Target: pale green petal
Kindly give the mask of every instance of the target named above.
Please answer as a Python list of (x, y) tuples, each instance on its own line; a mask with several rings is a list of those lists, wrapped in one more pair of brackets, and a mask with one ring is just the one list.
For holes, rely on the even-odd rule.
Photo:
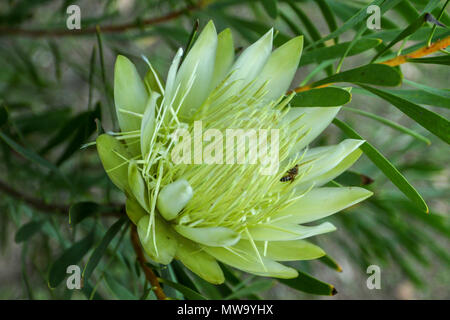
[(232, 247), (222, 248), (224, 247), (202, 247), (206, 252), (218, 260), (231, 266), (249, 273), (255, 274), (261, 276), (283, 278), (294, 278), (298, 276), (298, 272), (294, 269), (285, 266), (268, 258), (262, 257), (262, 251), (258, 255), (248, 242), (239, 242), (238, 244)]
[[(296, 139), (301, 136), (304, 137), (291, 149), (291, 154), (296, 154), (299, 152), (317, 137), (332, 121), (340, 109), (340, 107), (335, 107), (317, 108), (291, 108), (283, 121), (287, 121), (292, 124), (289, 128), (290, 135), (292, 136), (292, 139)], [(302, 118), (299, 121), (294, 121), (300, 117)]]
[(126, 200), (126, 212), (131, 221), (136, 225), (138, 225), (137, 224), (141, 218), (147, 215), (147, 213), (139, 204), (136, 200), (129, 197)]
[(152, 229), (151, 228), (147, 238), (147, 233), (150, 216), (147, 215), (139, 220), (137, 227), (139, 237), (145, 252), (149, 255), (151, 259), (159, 263), (165, 264), (169, 264), (174, 257), (177, 250), (177, 245), (176, 236), (171, 228), (162, 219), (157, 216), (155, 218), (155, 230), (156, 238), (154, 242)]
[(162, 95), (163, 95), (164, 89), (164, 82), (162, 78), (159, 74), (153, 67), (149, 61), (144, 57), (145, 61), (148, 63), (149, 69), (144, 79), (144, 82), (147, 87), (149, 93), (156, 92)]
[(325, 184), (341, 174), (354, 164), (359, 158), (361, 156), (362, 152), (360, 149), (356, 149), (331, 170), (319, 176), (314, 179), (314, 182), (316, 186), (320, 186)]
[(189, 120), (195, 112), (201, 105), (207, 97), (211, 90), (211, 83), (214, 70), (214, 64), (216, 55), (217, 41), (217, 36), (215, 26), (211, 20), (205, 27), (184, 60), (179, 70), (175, 83), (175, 89), (180, 85), (180, 89), (174, 104), (175, 111), (189, 87), (189, 83), (192, 75), (196, 76), (193, 84), (181, 105), (179, 112), (180, 119)]
[[(258, 241), (283, 241), (304, 239), (313, 236), (330, 232), (337, 230), (331, 223), (327, 222), (321, 224), (316, 226), (304, 226), (291, 223), (275, 222), (273, 223), (259, 224), (255, 226), (249, 227), (248, 230), (253, 240)], [(243, 238), (247, 238), (245, 234), (242, 234)]]
[(114, 83), (114, 97), (117, 115), (120, 127), (123, 132), (131, 131), (140, 129), (141, 121), (141, 117), (137, 116), (143, 114), (147, 103), (148, 95), (145, 87), (133, 63), (127, 58), (121, 55), (119, 55), (116, 60), (115, 66)]
[(141, 125), (141, 140), (140, 138), (142, 156), (144, 159), (150, 150), (150, 144), (154, 133), (155, 127), (155, 113), (156, 103), (161, 94), (156, 92), (152, 92), (152, 93), (147, 104), (146, 109), (144, 113)]
[(237, 243), (240, 239), (240, 235), (236, 232), (230, 229), (223, 227), (213, 227), (199, 228), (177, 225), (173, 228), (183, 236), (195, 242), (209, 246), (231, 246)]
[(316, 259), (321, 257), (326, 254), (321, 248), (307, 241), (303, 240), (294, 240), (292, 241), (271, 241), (265, 242), (257, 241), (256, 245), (259, 251), (264, 256), (270, 259), (277, 261), (287, 261), (310, 260)]
[(198, 245), (191, 241), (180, 236), (178, 238), (177, 236), (178, 244), (176, 255), (176, 258), (180, 260), (187, 268), (200, 277), (209, 282), (215, 284), (219, 284), (223, 283), (225, 279), (222, 271), (219, 265), (216, 260), (210, 255), (203, 251)]
[(163, 217), (168, 221), (174, 219), (181, 211), (187, 204), (193, 195), (193, 190), (189, 183), (184, 179), (179, 179), (170, 184), (166, 185), (160, 192), (158, 196), (157, 202), (157, 206), (158, 210)]
[(150, 212), (149, 207), (147, 188), (143, 178), (141, 174), (135, 161), (131, 160), (128, 167), (128, 182), (133, 195), (141, 206), (148, 212)]
[(96, 140), (97, 149), (102, 163), (105, 170), (112, 182), (120, 189), (125, 192), (129, 192), (128, 181), (128, 162), (130, 157), (126, 148), (125, 145), (113, 137), (106, 134), (101, 134)]
[(319, 188), (311, 190), (288, 207), (276, 213), (273, 217), (273, 219), (282, 219), (283, 222), (296, 223), (305, 223), (320, 219), (345, 209), (364, 200), (372, 195), (373, 193), (363, 188), (354, 187), (330, 188)]
[(179, 48), (172, 62), (168, 72), (165, 90), (165, 105), (170, 104), (172, 100), (175, 93), (176, 88), (175, 87), (175, 82), (180, 62), (183, 55), (183, 49)]
[(267, 100), (276, 100), (287, 92), (297, 70), (303, 46), (303, 35), (290, 40), (274, 51), (271, 55), (258, 77), (258, 85), (257, 87), (262, 85), (267, 81), (269, 81), (268, 86), (268, 92), (265, 97)]
[(272, 51), (273, 29), (268, 32), (256, 42), (243, 51), (230, 70), (231, 75), (226, 82), (230, 83), (235, 82), (234, 85), (220, 98), (223, 100), (236, 94), (245, 86), (257, 78), (267, 61)]
[(232, 64), (234, 60), (234, 46), (233, 41), (232, 34), (230, 29), (226, 29), (220, 33), (219, 32), (216, 54), (214, 69), (212, 80), (212, 89), (214, 89), (225, 77), (229, 71)]
[[(346, 159), (356, 152), (360, 155), (359, 146), (365, 142), (363, 140), (347, 139), (336, 145), (309, 149), (299, 163), (299, 171), (298, 176), (302, 177), (299, 185), (309, 185), (313, 182), (316, 187), (321, 185), (330, 175), (330, 172), (334, 172), (334, 168), (338, 167), (343, 161), (347, 165)], [(293, 157), (293, 158), (301, 156), (303, 152), (301, 152)], [(347, 166), (345, 166), (345, 171), (353, 162)], [(301, 174), (305, 171), (305, 175)], [(334, 179), (334, 174), (331, 175)]]

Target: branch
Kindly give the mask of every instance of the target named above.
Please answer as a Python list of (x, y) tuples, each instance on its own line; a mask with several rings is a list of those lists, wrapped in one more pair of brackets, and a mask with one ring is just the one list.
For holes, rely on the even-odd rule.
[(385, 61), (380, 64), (385, 64), (391, 66), (397, 66), (404, 63), (408, 62), (408, 59), (416, 58), (420, 58), (431, 54), (437, 51), (444, 49), (450, 45), (450, 36), (436, 42), (432, 45), (423, 47), (409, 54), (399, 56), (392, 59)]
[(161, 287), (157, 277), (151, 268), (147, 267), (147, 262), (143, 252), (137, 232), (136, 226), (132, 223), (130, 237), (131, 235), (131, 241), (139, 263), (144, 272), (146, 278), (150, 283), (155, 294), (158, 300), (166, 300), (167, 298)]
[[(46, 213), (69, 214), (70, 205), (58, 204), (49, 204), (39, 199), (34, 198), (28, 195), (22, 193), (11, 187), (4, 182), (0, 180), (0, 192), (1, 192), (24, 202), (29, 206), (37, 210)], [(118, 207), (110, 212), (105, 212), (100, 215), (104, 216), (117, 216), (121, 215), (124, 211), (123, 206), (115, 205), (113, 206)]]
[[(380, 63), (381, 64), (385, 64), (391, 66), (397, 66), (408, 62), (408, 59), (419, 58), (424, 56), (429, 55), (437, 51), (444, 49), (450, 45), (450, 36), (440, 40), (429, 46), (425, 46), (409, 54), (399, 56)], [(293, 91), (297, 93), (307, 91), (313, 89), (321, 88), (329, 86), (334, 83), (330, 83), (315, 87), (314, 83), (310, 83), (310, 84), (293, 89)]]
[[(184, 14), (190, 12), (203, 8), (206, 4), (206, 1), (201, 1), (197, 4), (188, 6), (182, 9), (157, 17), (147, 19), (140, 21), (127, 23), (118, 25), (98, 26), (102, 33), (117, 33), (140, 28), (150, 25), (155, 25), (175, 19)], [(97, 30), (97, 26), (77, 30), (61, 29), (26, 29), (6, 27), (0, 27), (0, 36), (12, 36), (12, 35), (36, 38), (39, 37), (56, 37), (75, 36), (96, 34)]]

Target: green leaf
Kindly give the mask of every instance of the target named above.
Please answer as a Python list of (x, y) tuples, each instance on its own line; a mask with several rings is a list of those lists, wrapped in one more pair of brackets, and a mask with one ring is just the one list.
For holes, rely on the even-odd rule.
[(346, 186), (362, 186), (369, 185), (375, 181), (371, 178), (363, 174), (348, 170), (343, 173), (334, 179), (333, 181)]
[(8, 119), (8, 113), (5, 107), (5, 106), (1, 105), (3, 106), (0, 106), (0, 127), (7, 123)]
[(18, 144), (13, 140), (6, 135), (4, 133), (0, 132), (0, 138), (1, 138), (13, 149), (24, 157), (29, 160), (45, 167), (61, 175), (61, 174), (58, 168), (53, 164), (40, 156), (33, 151), (25, 148)]
[(104, 277), (105, 280), (108, 286), (114, 294), (119, 300), (139, 300), (137, 299), (139, 298), (134, 295), (125, 287), (111, 276), (109, 273), (105, 272)]
[(92, 202), (79, 202), (72, 205), (69, 210), (69, 225), (70, 223), (73, 227), (74, 226), (82, 221), (88, 217), (92, 216), (100, 212), (100, 210), (101, 206), (99, 204)]
[(393, 40), (386, 46), (376, 54), (372, 61), (373, 62), (378, 58), (381, 56), (391, 48), (397, 43), (412, 34), (422, 26), (425, 22), (425, 14), (423, 14), (420, 16), (412, 23), (406, 28)]
[(292, 107), (332, 107), (341, 106), (346, 104), (351, 101), (351, 94), (346, 90), (341, 88), (335, 87), (327, 87), (323, 88), (319, 88), (301, 92), (297, 93), (290, 103)]
[(336, 37), (353, 28), (357, 26), (361, 23), (365, 23), (366, 19), (367, 19), (368, 15), (366, 10), (368, 6), (372, 5), (376, 5), (380, 7), (381, 14), (385, 12), (399, 3), (404, 0), (392, 0), (388, 1), (382, 0), (376, 0), (365, 6), (361, 9), (349, 19), (340, 27), (336, 30), (325, 37), (321, 39), (312, 45), (316, 45)]
[(43, 226), (46, 221), (44, 218), (43, 220), (33, 221), (27, 223), (21, 226), (18, 230), (15, 236), (15, 242), (18, 243), (26, 241), (41, 230)]
[(53, 133), (57, 129), (69, 119), (72, 110), (68, 107), (59, 108), (58, 109), (52, 108), (50, 110), (38, 113), (25, 114), (14, 118), (14, 122), (20, 132), (25, 135), (31, 133), (35, 132), (46, 133)]
[(91, 232), (83, 239), (75, 243), (69, 248), (64, 251), (59, 258), (55, 260), (50, 268), (48, 279), (48, 284), (50, 288), (55, 288), (63, 281), (67, 274), (66, 271), (68, 266), (78, 264), (84, 256), (90, 249), (94, 242), (94, 232)]
[(433, 64), (445, 65), (449, 66), (450, 64), (450, 55), (445, 55), (443, 56), (432, 57), (426, 58), (418, 58), (412, 59), (414, 58), (408, 58), (407, 61), (410, 62), (414, 63)]
[[(389, 89), (385, 89), (385, 91), (399, 97), (414, 103), (440, 107), (450, 109), (450, 96), (445, 96), (448, 90), (433, 89), (436, 91), (440, 91), (439, 94), (434, 93), (430, 91), (424, 89), (398, 90)], [(364, 95), (375, 96), (375, 95), (363, 89), (355, 87), (352, 90), (353, 93), (364, 94)]]
[[(396, 167), (392, 164), (374, 147), (367, 141), (359, 147), (369, 158), (386, 176), (390, 181), (412, 201), (417, 205), (425, 212), (429, 211), (428, 207), (423, 198), (399, 171)], [(345, 123), (335, 118), (332, 122), (341, 129), (348, 137), (356, 139), (363, 139), (357, 132)]]
[(163, 278), (159, 278), (160, 282), (169, 286), (177, 290), (184, 295), (187, 299), (192, 300), (206, 300), (206, 298), (200, 294), (185, 286), (180, 284), (181, 283), (176, 283), (169, 280)]
[(330, 296), (334, 295), (338, 292), (333, 285), (323, 282), (317, 279), (312, 276), (297, 269), (299, 276), (293, 279), (276, 279), (281, 283), (290, 287), (296, 290), (312, 294)]
[(321, 36), (319, 32), (307, 15), (302, 9), (293, 3), (292, 2), (288, 2), (289, 5), (296, 14), (299, 19), (303, 24), (307, 30), (310, 36), (313, 41), (317, 41), (320, 40)]
[(403, 81), (407, 84), (417, 88), (436, 95), (449, 99), (450, 99), (450, 90), (448, 89), (441, 89), (432, 87), (418, 83), (406, 79)]
[[(95, 121), (94, 123), (95, 118), (101, 118), (99, 104), (94, 111), (89, 111), (83, 112), (75, 116), (67, 121), (55, 134), (48, 142), (39, 152), (40, 154), (44, 154), (65, 141), (71, 139), (71, 144), (75, 144), (76, 141), (84, 138), (82, 142), (75, 145), (72, 148), (78, 149), (87, 138), (94, 132), (96, 128)], [(67, 148), (64, 153), (70, 155), (68, 149), (70, 148)]]
[(418, 133), (405, 127), (394, 122), (386, 118), (378, 116), (378, 115), (361, 110), (353, 108), (348, 107), (344, 107), (344, 110), (346, 110), (357, 113), (363, 116), (370, 118), (386, 125), (394, 129), (409, 135), (429, 145), (431, 144), (431, 141), (425, 137)]
[[(230, 15), (224, 17), (229, 24), (233, 26), (245, 38), (250, 42), (254, 42), (258, 40), (262, 36), (270, 29), (270, 26), (265, 24), (258, 21), (247, 20), (235, 17)], [(291, 39), (291, 37), (287, 35), (282, 32), (277, 32), (276, 36), (273, 40), (273, 44), (276, 46), (280, 46)], [(257, 35), (253, 36), (255, 32)], [(252, 31), (249, 34), (248, 31)]]
[(278, 15), (277, 0), (260, 0), (264, 8), (267, 13), (271, 18), (276, 19)]
[(318, 260), (326, 265), (331, 268), (337, 271), (338, 272), (342, 272), (342, 267), (332, 258), (328, 255), (326, 255), (322, 257), (318, 259)]
[(313, 83), (311, 86), (316, 87), (327, 84), (331, 83), (342, 82), (359, 83), (376, 85), (381, 86), (396, 86), (400, 85), (402, 80), (402, 76), (398, 70), (389, 66), (380, 64), (370, 64), (364, 66), (344, 71), (331, 76)]
[(123, 216), (110, 227), (107, 231), (99, 244), (95, 249), (91, 255), (83, 272), (83, 277), (85, 281), (88, 281), (92, 273), (100, 261), (105, 252), (107, 248), (111, 242), (121, 229), (123, 225), (128, 221), (127, 217)]
[(385, 91), (360, 84), (361, 87), (375, 94), (381, 98), (389, 102), (423, 127), (437, 136), (450, 145), (450, 124), (448, 120), (438, 114), (418, 105), (413, 103), (391, 94)]
[[(319, 7), (326, 22), (330, 31), (330, 32), (334, 32), (337, 28), (337, 22), (332, 10), (328, 4), (325, 0), (317, 0), (316, 2)], [(335, 40), (337, 44), (338, 39), (337, 36)]]
[(88, 113), (87, 119), (81, 124), (77, 127), (76, 131), (73, 136), (69, 143), (57, 161), (57, 165), (61, 165), (65, 161), (71, 157), (75, 152), (79, 151), (82, 146), (87, 140), (97, 129), (96, 119), (101, 119), (101, 106), (98, 102), (94, 111)]
[(245, 286), (242, 288), (235, 291), (231, 294), (224, 298), (224, 300), (238, 299), (244, 297), (251, 295), (260, 293), (269, 289), (274, 285), (274, 281), (268, 280), (259, 280), (261, 281), (256, 281), (247, 286)]
[(198, 286), (197, 286), (186, 271), (184, 267), (180, 261), (175, 261), (172, 265), (175, 274), (179, 283), (189, 288), (194, 291), (198, 292), (199, 290)]
[[(351, 43), (352, 42), (345, 42), (331, 46), (318, 48), (304, 52), (302, 55), (299, 66), (307, 65), (313, 63), (319, 63), (325, 60), (336, 59), (342, 56), (346, 51)], [(381, 43), (381, 39), (358, 39), (348, 53), (347, 56), (353, 56), (361, 53), (376, 47)]]

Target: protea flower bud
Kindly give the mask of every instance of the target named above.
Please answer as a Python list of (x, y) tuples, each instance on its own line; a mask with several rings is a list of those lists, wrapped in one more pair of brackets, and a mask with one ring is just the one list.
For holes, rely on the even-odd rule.
[(358, 148), (364, 141), (346, 140), (337, 145), (308, 149), (307, 145), (326, 128), (340, 108), (290, 108), (291, 95), (285, 95), (297, 69), (303, 45), (303, 37), (294, 38), (272, 52), (272, 29), (235, 59), (231, 33), (228, 29), (217, 35), (213, 23), (209, 21), (180, 66), (182, 50), (178, 51), (171, 65), (165, 84), (150, 64), (147, 76), (142, 81), (133, 64), (122, 55), (117, 58), (115, 70), (115, 101), (121, 132), (113, 135), (101, 135), (97, 140), (98, 151), (104, 167), (112, 182), (127, 195), (126, 211), (130, 218), (137, 226), (141, 242), (148, 255), (157, 262), (167, 264), (177, 258), (189, 269), (207, 281), (218, 284), (225, 280), (217, 261), (256, 275), (284, 278), (297, 277), (297, 271), (280, 263), (286, 261), (314, 259), (325, 254), (322, 249), (303, 239), (335, 230), (329, 221), (316, 225), (302, 225), (328, 216), (366, 199), (372, 192), (356, 187), (321, 187), (351, 166), (362, 153)]

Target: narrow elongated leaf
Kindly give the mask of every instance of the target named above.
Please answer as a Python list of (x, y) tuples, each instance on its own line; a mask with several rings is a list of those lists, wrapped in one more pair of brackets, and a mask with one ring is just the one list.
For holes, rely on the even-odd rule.
[(92, 232), (83, 239), (75, 243), (69, 248), (64, 251), (58, 259), (54, 261), (49, 271), (48, 284), (50, 288), (55, 288), (63, 281), (67, 274), (66, 271), (68, 266), (78, 264), (79, 262), (89, 250), (92, 246), (94, 242), (94, 233)]
[(7, 124), (8, 118), (8, 113), (5, 107), (4, 106), (0, 106), (0, 127), (4, 125), (6, 122)]
[(78, 128), (82, 127), (87, 120), (88, 122), (91, 112), (84, 112), (75, 116), (67, 121), (56, 133), (39, 152), (41, 155), (45, 154), (52, 149), (65, 141), (70, 139), (78, 130)]
[(250, 295), (260, 293), (269, 289), (274, 285), (274, 281), (266, 280), (261, 280), (253, 283), (247, 286), (235, 291), (230, 295), (224, 298), (224, 300), (238, 299)]
[(441, 89), (432, 87), (422, 84), (414, 82), (410, 80), (405, 79), (404, 82), (407, 84), (417, 88), (436, 95), (449, 99), (450, 99), (450, 90), (448, 89)]
[(351, 101), (351, 94), (346, 90), (341, 88), (333, 87), (326, 87), (324, 88), (319, 88), (297, 93), (290, 103), (292, 107), (332, 107), (341, 106), (346, 104)]
[(334, 181), (338, 182), (340, 184), (348, 186), (362, 186), (369, 185), (375, 181), (371, 178), (363, 174), (348, 170), (347, 171), (341, 174), (341, 175), (334, 179)]
[[(434, 89), (433, 88), (434, 92), (423, 89), (399, 90), (385, 89), (385, 91), (399, 97), (414, 103), (440, 107), (450, 109), (450, 96), (446, 96), (448, 90)], [(364, 94), (364, 95), (375, 96), (375, 95), (363, 89), (355, 87), (352, 90), (353, 93)]]
[(265, 10), (271, 18), (276, 19), (278, 15), (278, 13), (277, 0), (261, 0), (261, 2)]
[[(304, 52), (301, 58), (300, 62), (300, 66), (306, 65), (317, 62), (321, 62), (325, 60), (336, 59), (342, 56), (346, 51), (351, 43), (352, 42), (346, 42), (338, 44), (331, 46), (318, 48), (308, 51)], [(348, 53), (347, 56), (353, 56), (361, 53), (376, 47), (381, 43), (381, 39), (366, 39), (358, 39)]]
[(292, 288), (300, 291), (312, 294), (330, 296), (334, 295), (338, 292), (333, 285), (329, 284), (317, 279), (310, 275), (297, 269), (299, 275), (297, 278), (291, 279), (278, 279), (279, 282)]
[[(395, 185), (412, 201), (422, 209), (425, 213), (429, 211), (427, 205), (422, 197), (393, 164), (388, 161), (376, 148), (366, 141), (360, 148), (369, 158), (386, 176)], [(357, 132), (345, 123), (336, 118), (332, 122), (341, 129), (348, 137), (356, 139), (363, 139)]]
[(29, 149), (27, 149), (17, 143), (9, 137), (3, 133), (1, 131), (0, 134), (0, 138), (1, 138), (13, 149), (24, 157), (29, 160), (45, 167), (57, 173), (61, 174), (58, 168), (53, 164), (40, 156), (33, 151)]
[(97, 127), (96, 120), (101, 119), (101, 107), (100, 103), (97, 103), (94, 111), (88, 112), (88, 116), (86, 120), (79, 126), (77, 128), (74, 135), (70, 140), (69, 143), (57, 161), (57, 165), (61, 165), (65, 161), (71, 157), (74, 153), (80, 150), (80, 148), (95, 131), (96, 131)]
[(396, 123), (386, 118), (378, 116), (378, 115), (361, 110), (353, 108), (348, 107), (344, 107), (344, 110), (348, 110), (380, 122), (394, 129), (409, 135), (429, 145), (431, 144), (430, 140), (426, 138), (420, 134), (403, 126)]
[(293, 10), (296, 14), (299, 19), (303, 24), (307, 30), (310, 36), (313, 41), (318, 41), (321, 37), (320, 33), (314, 25), (314, 24), (309, 18), (307, 14), (298, 6), (291, 2), (288, 2), (289, 5)]
[(171, 287), (175, 289), (184, 295), (186, 299), (193, 300), (206, 300), (206, 298), (200, 294), (187, 287), (182, 285), (179, 283), (173, 282), (169, 280), (163, 278), (159, 278), (159, 279), (162, 283)]
[(425, 14), (420, 15), (418, 18), (399, 34), (399, 35), (380, 51), (378, 52), (372, 60), (372, 62), (374, 61), (381, 56), (391, 48), (397, 43), (412, 34), (422, 26), (425, 22)]
[(83, 272), (84, 281), (88, 281), (90, 276), (100, 261), (105, 252), (107, 248), (111, 242), (121, 229), (123, 225), (127, 222), (127, 217), (122, 217), (110, 227), (107, 231), (99, 244), (95, 249), (91, 255), (85, 268)]
[(174, 261), (176, 262), (172, 264), (173, 269), (178, 281), (180, 284), (185, 286), (198, 293), (199, 289), (199, 288), (191, 278), (186, 271), (181, 262), (177, 261)]
[(46, 220), (40, 220), (36, 221), (32, 221), (25, 224), (20, 227), (17, 232), (15, 236), (15, 242), (18, 243), (25, 241), (26, 241), (41, 230)]
[(69, 223), (73, 226), (79, 223), (85, 219), (94, 215), (111, 210), (117, 210), (116, 208), (112, 208), (108, 206), (101, 205), (97, 203), (89, 201), (81, 201), (83, 202), (78, 202), (72, 205), (69, 210)]
[(20, 132), (25, 135), (35, 132), (46, 133), (52, 133), (68, 120), (70, 116), (71, 109), (66, 107), (65, 108), (53, 109), (53, 108), (48, 111), (38, 112), (40, 113), (26, 114), (19, 116), (15, 117), (14, 120), (15, 124)]
[(73, 226), (79, 223), (88, 217), (92, 216), (100, 212), (101, 208), (102, 207), (98, 204), (93, 202), (79, 202), (72, 205), (69, 210), (69, 223)]
[(447, 143), (450, 144), (450, 124), (448, 120), (438, 114), (418, 105), (413, 103), (391, 94), (385, 91), (360, 84), (361, 87), (375, 94), (381, 98), (389, 102), (429, 131), (433, 133)]
[(402, 80), (402, 76), (399, 71), (391, 67), (385, 65), (377, 64), (370, 64), (364, 66), (344, 71), (331, 76), (313, 83), (311, 86), (316, 87), (327, 84), (331, 83), (342, 82), (359, 83), (375, 85), (382, 86), (396, 86), (400, 85)]
[(108, 285), (108, 286), (117, 298), (121, 300), (138, 300), (138, 297), (137, 297), (130, 292), (127, 288), (120, 283), (112, 276), (108, 273), (105, 273), (104, 276), (105, 280)]
[[(326, 22), (330, 31), (330, 32), (334, 32), (337, 28), (337, 24), (336, 19), (332, 10), (328, 4), (325, 0), (317, 0), (316, 2), (319, 7)], [(335, 41), (337, 42), (338, 38), (336, 37)]]
[(330, 39), (334, 38), (355, 27), (362, 22), (365, 23), (368, 16), (367, 7), (371, 5), (376, 5), (380, 7), (381, 14), (385, 12), (399, 3), (404, 0), (392, 0), (388, 1), (382, 0), (376, 0), (365, 6), (349, 19), (339, 28), (325, 37), (316, 42), (315, 45), (322, 43)]
[(328, 255), (326, 255), (320, 258), (319, 257), (319, 261), (323, 263), (329, 267), (339, 272), (342, 272), (342, 267), (332, 258)]
[(434, 64), (445, 65), (449, 66), (450, 64), (450, 55), (445, 55), (443, 56), (434, 57), (424, 58), (415, 58), (417, 59), (409, 58), (406, 60), (409, 62), (415, 63), (430, 64)]

